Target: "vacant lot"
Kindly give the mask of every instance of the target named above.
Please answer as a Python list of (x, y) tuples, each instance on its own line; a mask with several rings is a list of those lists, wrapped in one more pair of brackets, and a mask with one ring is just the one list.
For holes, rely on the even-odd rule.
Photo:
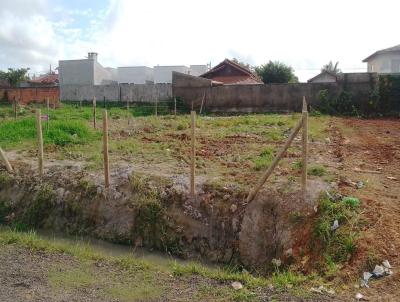
[[(251, 185), (272, 160), (274, 156), (300, 118), (300, 114), (286, 115), (270, 114), (272, 115), (252, 115), (228, 117), (200, 116), (196, 122), (196, 172), (199, 182), (210, 181), (221, 181), (246, 186)], [(188, 174), (190, 158), (190, 115), (179, 115), (175, 117), (170, 115), (158, 116), (135, 117), (135, 109), (110, 108), (109, 112), (110, 118), (110, 154), (111, 170), (118, 170), (119, 166), (131, 165), (138, 171), (169, 176)], [(93, 129), (92, 109), (86, 106), (82, 109), (69, 105), (64, 105), (62, 109), (50, 110), (50, 123), (47, 131), (47, 122), (43, 121), (46, 160), (72, 161), (94, 171), (102, 169), (102, 114), (101, 109), (97, 109), (97, 128)], [(0, 122), (0, 145), (6, 150), (10, 152), (13, 159), (34, 159), (36, 154), (36, 133), (32, 107), (21, 110), (17, 121), (13, 120), (11, 107), (0, 107), (3, 111), (0, 115), (4, 117)], [(327, 129), (330, 119), (326, 117), (310, 117), (310, 127), (311, 153), (324, 147), (328, 136)], [(294, 179), (299, 175), (300, 141), (298, 138), (289, 150), (277, 174), (288, 176)], [(311, 174), (325, 175), (325, 169), (312, 159)], [(19, 152), (19, 156), (13, 155)]]
[[(336, 248), (330, 229), (335, 214), (345, 218), (339, 229), (339, 233), (346, 229), (346, 242), (341, 242), (339, 247), (345, 249), (344, 259), (327, 250), (317, 259), (325, 264), (321, 268), (308, 272), (305, 280), (299, 282), (295, 264), (287, 273), (278, 275), (280, 287), (289, 290), (298, 288), (299, 292), (280, 293), (275, 299), (293, 301), (308, 297), (310, 287), (324, 283), (333, 288), (346, 300), (352, 299), (356, 292), (361, 292), (372, 300), (395, 301), (399, 294), (400, 283), (398, 274), (400, 241), (399, 237), (400, 211), (400, 120), (368, 120), (322, 116), (310, 116), (310, 165), (308, 173), (311, 180), (321, 180), (329, 184), (344, 196), (353, 196), (359, 198), (360, 206), (354, 213), (333, 204), (323, 204), (328, 211), (322, 212), (329, 219), (318, 224), (320, 234), (323, 238), (326, 230), (330, 241), (326, 245)], [(229, 186), (245, 193), (254, 185), (261, 174), (270, 164), (274, 156), (300, 118), (300, 114), (260, 114), (239, 116), (200, 116), (196, 122), (196, 183), (199, 188), (205, 185), (216, 189)], [(200, 268), (189, 268), (190, 274), (183, 279), (171, 267), (160, 275), (160, 279), (128, 278), (127, 284), (143, 284), (144, 289), (148, 286), (161, 286), (152, 297), (145, 291), (133, 291), (135, 296), (122, 297), (126, 290), (117, 277), (112, 277), (116, 286), (106, 286), (101, 278), (95, 277), (103, 272), (94, 262), (85, 265), (75, 264), (78, 260), (63, 256), (51, 256), (58, 268), (42, 266), (34, 273), (50, 277), (41, 281), (42, 291), (72, 286), (76, 301), (81, 297), (96, 299), (100, 297), (81, 288), (99, 288), (99, 293), (117, 300), (128, 301), (141, 299), (183, 301), (198, 297), (199, 301), (264, 300), (275, 295), (276, 283), (273, 292), (269, 292), (267, 279), (254, 281), (245, 280), (242, 273), (237, 276), (217, 280), (208, 272), (199, 273)], [(111, 183), (120, 170), (128, 168), (143, 174), (166, 177), (188, 189), (190, 153), (190, 116), (186, 115), (137, 116), (135, 109), (110, 108), (110, 149)], [(92, 111), (89, 107), (80, 108), (68, 105), (55, 110), (51, 109), (49, 127), (43, 122), (45, 149), (45, 170), (55, 166), (78, 166), (89, 174), (97, 185), (102, 185), (102, 149), (101, 108), (97, 112), (97, 128), (93, 130)], [(15, 122), (10, 106), (2, 106), (0, 110), (0, 146), (7, 151), (13, 165), (37, 166), (36, 135), (33, 108), (21, 109)], [(273, 187), (289, 182), (298, 182), (300, 178), (301, 158), (300, 137), (298, 137), (266, 185)], [(370, 289), (357, 288), (362, 272), (371, 269), (386, 258), (394, 267), (394, 275), (370, 282)], [(36, 252), (26, 258), (26, 244), (11, 246), (3, 245), (0, 260), (5, 263), (16, 261), (41, 261)], [(73, 279), (75, 274), (89, 285), (78, 286), (72, 281), (66, 285), (59, 280), (64, 278), (56, 275), (59, 270)], [(232, 280), (242, 280), (246, 286), (246, 292), (236, 292), (229, 287)], [(19, 268), (21, 275), (33, 273), (28, 269)], [(16, 286), (18, 292), (25, 293), (26, 287)], [(315, 302), (325, 296), (308, 298)], [(64, 267), (76, 268), (70, 272)], [(59, 296), (55, 301), (61, 300), (66, 297)], [(111, 268), (119, 273), (120, 268)], [(313, 279), (316, 274), (321, 277)]]

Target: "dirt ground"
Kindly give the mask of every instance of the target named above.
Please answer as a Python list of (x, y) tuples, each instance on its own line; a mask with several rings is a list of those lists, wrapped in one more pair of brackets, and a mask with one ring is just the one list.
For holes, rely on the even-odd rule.
[[(334, 141), (334, 153), (340, 165), (338, 172), (342, 180), (339, 184), (340, 190), (343, 194), (358, 197), (362, 203), (362, 211), (361, 215), (363, 227), (356, 254), (342, 272), (343, 276), (354, 274), (361, 276), (362, 272), (386, 259), (390, 262), (394, 269), (394, 275), (374, 281), (370, 281), (370, 289), (360, 289), (354, 288), (353, 284), (358, 284), (358, 280), (353, 277), (348, 277), (350, 292), (362, 292), (371, 301), (400, 301), (400, 277), (398, 271), (400, 264), (399, 250), (400, 246), (400, 120), (383, 120), (337, 119), (332, 120), (331, 135)], [(362, 181), (365, 186), (358, 190), (352, 183)]]
[(332, 297), (309, 293), (307, 298), (297, 297), (285, 291), (268, 288), (261, 289), (248, 296), (232, 295), (233, 290), (230, 286), (230, 282), (220, 282), (195, 275), (189, 276), (175, 276), (161, 268), (156, 275), (138, 270), (135, 274), (129, 273), (118, 267), (103, 261), (91, 262), (84, 262), (69, 255), (42, 251), (34, 251), (13, 245), (0, 246), (0, 298), (1, 302), (52, 301), (56, 302), (85, 301), (191, 301), (320, 301), (338, 301)]
[[(400, 265), (399, 251), (400, 247), (400, 120), (382, 119), (369, 120), (350, 118), (330, 118), (328, 129), (322, 138), (310, 142), (310, 162), (324, 165), (328, 169), (330, 179), (324, 179), (328, 182), (337, 182), (342, 195), (359, 197), (361, 204), (361, 216), (362, 230), (358, 239), (356, 252), (350, 260), (338, 273), (344, 301), (354, 301), (355, 294), (359, 292), (371, 301), (400, 301), (400, 276), (398, 272)], [(45, 277), (49, 269), (48, 263), (61, 261), (68, 266), (73, 264), (74, 259), (48, 259), (47, 256), (33, 254), (25, 250), (2, 249), (0, 253), (1, 272), (0, 277), (0, 297), (2, 301), (104, 301), (92, 292), (82, 288), (67, 296), (61, 293), (53, 293)], [(227, 182), (235, 181), (245, 185), (252, 184), (256, 181), (262, 171), (254, 171), (252, 162), (243, 156), (232, 158), (231, 154), (243, 151), (243, 145), (251, 146), (252, 153), (258, 154), (262, 146), (278, 144), (273, 140), (269, 139), (260, 140), (260, 136), (241, 133), (234, 136), (214, 137), (200, 136), (198, 141), (201, 146), (198, 151), (199, 161), (199, 182), (217, 176), (221, 177)], [(153, 159), (149, 161), (144, 150), (144, 156), (133, 164), (133, 169), (147, 171), (150, 164), (155, 173), (170, 176), (184, 175), (186, 180), (189, 138), (183, 133), (178, 136), (160, 136), (156, 134), (148, 133), (146, 129), (141, 129), (140, 141), (153, 145), (161, 143), (163, 150), (159, 151), (167, 160)], [(209, 286), (209, 281), (193, 279), (194, 285), (186, 280), (175, 288), (176, 281), (169, 283), (171, 287), (169, 296), (153, 301), (190, 301), (194, 295), (193, 287), (202, 282)], [(370, 288), (358, 288), (363, 271), (367, 271), (387, 258), (393, 267), (394, 275), (370, 281)], [(279, 167), (269, 183), (295, 175), (299, 177), (299, 171), (292, 168), (292, 162), (300, 158), (299, 140), (296, 140), (295, 147), (286, 154), (286, 164)], [(111, 170), (123, 166), (132, 165), (132, 155), (124, 156), (115, 155)], [(276, 301), (302, 301), (301, 299), (285, 295), (277, 295)], [(11, 160), (21, 158), (23, 153), (11, 153)], [(61, 162), (57, 159), (45, 163), (49, 165), (57, 165)], [(261, 301), (273, 301), (267, 292)], [(35, 165), (34, 154), (31, 159), (24, 156), (26, 161)], [(311, 301), (320, 301), (314, 297)], [(122, 140), (125, 132), (121, 131)], [(340, 301), (337, 296), (334, 301)], [(178, 160), (179, 166), (175, 168)]]

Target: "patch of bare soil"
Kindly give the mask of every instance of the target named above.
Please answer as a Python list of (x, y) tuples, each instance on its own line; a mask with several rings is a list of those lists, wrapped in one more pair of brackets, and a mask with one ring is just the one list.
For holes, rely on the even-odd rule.
[[(334, 126), (331, 131), (335, 142), (335, 148), (334, 153), (341, 165), (340, 170), (341, 180), (339, 187), (342, 194), (354, 196), (360, 199), (362, 204), (361, 216), (363, 224), (362, 236), (358, 241), (358, 250), (343, 272), (347, 272), (347, 278), (352, 292), (361, 292), (372, 301), (400, 301), (400, 278), (399, 274), (400, 260), (399, 254), (400, 244), (400, 120), (376, 120), (342, 119), (334, 119)], [(359, 283), (358, 281), (363, 271), (367, 271), (387, 258), (394, 268), (394, 275), (370, 282), (370, 289), (354, 289), (354, 284)], [(360, 181), (365, 185), (359, 189), (355, 184)]]
[[(0, 301), (7, 302), (44, 301), (48, 302), (75, 301), (198, 301), (233, 301), (232, 299), (224, 295), (224, 291), (229, 290), (231, 284), (224, 282), (220, 282), (194, 275), (186, 277), (174, 277), (159, 271), (155, 277), (148, 274), (144, 277), (127, 276), (125, 272), (113, 265), (103, 262), (83, 263), (71, 256), (61, 254), (33, 251), (13, 245), (0, 246)], [(306, 298), (296, 297), (284, 291), (278, 291), (266, 288), (260, 288), (250, 300), (255, 301), (333, 301), (332, 297), (313, 295)], [(135, 297), (129, 295), (129, 287), (133, 293), (138, 284), (149, 289), (149, 297)], [(118, 297), (109, 296), (105, 293), (110, 285), (114, 286), (113, 294)], [(154, 296), (151, 292), (152, 287), (158, 294)], [(128, 296), (119, 297), (121, 291)], [(89, 269), (90, 274), (84, 271)]]

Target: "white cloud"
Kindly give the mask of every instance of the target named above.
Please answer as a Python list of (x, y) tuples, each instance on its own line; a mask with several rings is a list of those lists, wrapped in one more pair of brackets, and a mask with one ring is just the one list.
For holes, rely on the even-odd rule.
[(259, 65), (270, 60), (279, 60), (292, 65), (302, 81), (318, 73), (318, 69), (330, 60), (339, 61), (339, 67), (347, 71), (366, 67), (361, 61), (374, 51), (400, 43), (396, 34), (400, 4), (396, 0), (366, 1), (332, 1), (308, 0), (303, 1), (223, 0), (215, 1), (152, 0), (148, 1), (130, 0), (111, 0), (107, 6), (100, 10), (75, 8), (66, 12), (61, 6), (52, 7), (50, 1), (40, 0), (23, 1), (19, 0), (7, 1), (2, 5), (0, 16), (2, 23), (0, 30), (0, 68), (27, 64), (44, 69), (50, 63), (54, 64), (60, 59), (83, 58), (88, 51), (98, 51), (100, 63), (107, 66), (142, 65), (175, 65), (204, 64), (210, 61), (215, 64), (227, 57), (236, 57), (251, 64)]

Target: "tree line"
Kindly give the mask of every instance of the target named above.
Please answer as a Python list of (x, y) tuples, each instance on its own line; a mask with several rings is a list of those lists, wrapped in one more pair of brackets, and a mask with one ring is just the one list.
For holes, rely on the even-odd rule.
[[(244, 67), (254, 73), (258, 75), (263, 82), (267, 84), (270, 83), (298, 83), (298, 78), (295, 74), (293, 68), (289, 65), (279, 61), (269, 61), (268, 63), (257, 66), (251, 66), (250, 64), (242, 62), (235, 58), (233, 58), (232, 61)], [(328, 72), (333, 74), (337, 74), (342, 71), (338, 68), (339, 61), (334, 64), (331, 60), (329, 63), (325, 65), (321, 68), (321, 72)]]

